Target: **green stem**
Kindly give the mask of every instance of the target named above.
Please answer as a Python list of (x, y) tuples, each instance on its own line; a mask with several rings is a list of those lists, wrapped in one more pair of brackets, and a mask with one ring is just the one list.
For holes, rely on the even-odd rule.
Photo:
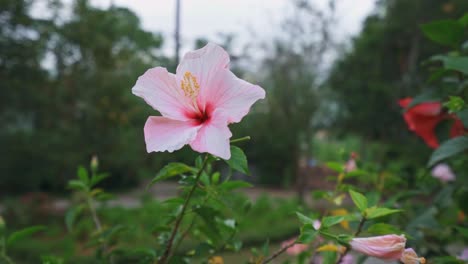
[(182, 220), (184, 216), (190, 200), (197, 186), (197, 184), (208, 162), (208, 154), (207, 154), (204, 159), (203, 163), (195, 178), (195, 181), (185, 201), (180, 214), (176, 220), (174, 228), (172, 231), (165, 250), (163, 255), (157, 263), (160, 264), (165, 264), (169, 261), (171, 253), (171, 251), (175, 236), (176, 235), (179, 228)]
[(233, 143), (237, 143), (250, 140), (252, 138), (249, 136), (244, 136), (246, 137), (237, 138), (239, 139), (234, 139), (230, 141), (231, 145)]
[(99, 232), (103, 231), (102, 230), (102, 226), (100, 221), (97, 215), (97, 214), (92, 198), (91, 198), (88, 193), (88, 198), (87, 200), (88, 206), (92, 216), (94, 222), (97, 230)]
[[(354, 235), (354, 237), (358, 236), (361, 232), (364, 224), (366, 221), (367, 220), (365, 216), (363, 216), (360, 222), (357, 230)], [(346, 246), (345, 251), (341, 255), (337, 262), (337, 264), (340, 264), (350, 249), (350, 245)]]

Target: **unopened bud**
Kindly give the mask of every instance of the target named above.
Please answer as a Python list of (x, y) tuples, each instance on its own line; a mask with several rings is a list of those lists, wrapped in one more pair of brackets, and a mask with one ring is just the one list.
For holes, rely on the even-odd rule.
[(2, 216), (0, 216), (0, 236), (3, 236), (5, 232), (6, 228), (6, 224)]
[(97, 155), (93, 155), (91, 160), (90, 165), (92, 171), (97, 171), (99, 165), (99, 161)]

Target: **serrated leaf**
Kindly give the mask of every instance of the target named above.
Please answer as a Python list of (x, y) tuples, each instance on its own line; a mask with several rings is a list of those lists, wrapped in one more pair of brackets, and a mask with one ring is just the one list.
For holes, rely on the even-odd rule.
[(219, 185), (219, 189), (220, 188), (226, 191), (230, 191), (241, 188), (248, 188), (252, 187), (252, 184), (249, 183), (244, 181), (226, 181)]
[(10, 246), (19, 240), (27, 238), (33, 235), (38, 232), (45, 230), (47, 228), (44, 226), (32, 226), (12, 233), (12, 234), (8, 236), (7, 242), (7, 246)]
[(338, 224), (344, 220), (346, 218), (343, 216), (326, 216), (328, 217), (324, 217), (321, 222), (321, 226), (320, 229), (325, 228), (327, 228), (335, 225)]
[(370, 207), (372, 208), (367, 208), (365, 212), (366, 212), (366, 218), (368, 219), (372, 219), (376, 218), (381, 217), (392, 214), (402, 212), (402, 210), (396, 209), (383, 208), (375, 207)]
[(432, 22), (421, 25), (421, 28), (423, 32), (428, 38), (437, 43), (448, 46), (455, 47), (460, 44), (464, 37), (464, 30), (462, 25), (458, 21), (450, 20), (440, 20)]
[(362, 213), (367, 209), (368, 203), (367, 198), (362, 194), (358, 192), (351, 190), (349, 190), (349, 193), (354, 203), (360, 211)]
[(159, 172), (153, 179), (150, 183), (147, 188), (148, 188), (157, 182), (176, 176), (186, 173), (195, 173), (197, 170), (194, 168), (187, 165), (183, 163), (175, 162), (168, 164), (159, 171)]
[(242, 149), (236, 146), (232, 146), (230, 147), (231, 153), (231, 158), (228, 160), (226, 160), (226, 163), (233, 169), (247, 175), (251, 175), (248, 169), (248, 165), (247, 158)]
[(429, 168), (430, 167), (443, 160), (450, 157), (460, 153), (468, 149), (468, 136), (461, 136), (446, 141), (441, 144), (432, 154), (428, 163)]

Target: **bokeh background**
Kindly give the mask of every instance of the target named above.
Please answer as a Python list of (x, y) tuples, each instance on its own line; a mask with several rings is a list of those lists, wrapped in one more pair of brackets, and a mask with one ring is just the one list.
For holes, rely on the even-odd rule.
[[(231, 56), (231, 69), (240, 77), (264, 87), (268, 98), (257, 103), (241, 123), (230, 125), (235, 137), (251, 136), (251, 141), (241, 143), (249, 159), (251, 177), (234, 173), (233, 178), (241, 178), (256, 184), (245, 194), (255, 201), (251, 214), (234, 213), (240, 220), (241, 238), (247, 246), (261, 244), (267, 236), (275, 245), (297, 233), (298, 223), (293, 213), (303, 205), (295, 197), (307, 199), (307, 190), (330, 187), (325, 180), (332, 173), (325, 164), (329, 161), (344, 163), (355, 151), (358, 165), (376, 173), (358, 183), (365, 187), (388, 175), (387, 185), (379, 190), (385, 197), (385, 190), (413, 190), (418, 184), (418, 177), (429, 174), (425, 164), (432, 150), (419, 138), (408, 130), (397, 102), (400, 98), (417, 95), (432, 88), (426, 81), (429, 75), (423, 64), (427, 57), (447, 50), (427, 40), (421, 32), (420, 24), (440, 19), (457, 19), (468, 11), (468, 0), (120, 0), (0, 0), (0, 213), (12, 229), (41, 223), (51, 227), (46, 235), (29, 240), (12, 248), (11, 254), (22, 263), (36, 263), (41, 253), (51, 252), (67, 259), (71, 256), (68, 263), (90, 263), (79, 257), (91, 255), (86, 245), (72, 242), (83, 238), (93, 223), (84, 221), (73, 236), (68, 233), (63, 219), (65, 212), (76, 197), (71, 196), (66, 182), (76, 177), (77, 166), (89, 167), (91, 157), (99, 157), (99, 170), (111, 174), (100, 186), (118, 197), (113, 204), (101, 206), (103, 221), (127, 223), (142, 228), (128, 233), (123, 243), (149, 245), (155, 240), (143, 229), (162, 221), (157, 215), (167, 209), (163, 203), (151, 202), (153, 198), (168, 198), (177, 193), (175, 182), (164, 182), (145, 192), (145, 186), (163, 165), (171, 161), (192, 163), (196, 156), (188, 146), (175, 153), (146, 153), (142, 127), (149, 115), (160, 115), (130, 91), (136, 80), (149, 67), (162, 66), (173, 72), (185, 52), (199, 48), (210, 41), (223, 46)], [(460, 178), (468, 176), (463, 160), (455, 164)], [(448, 137), (447, 123), (437, 128), (440, 140)], [(402, 224), (423, 215), (423, 211), (410, 212)], [(430, 179), (430, 191), (440, 189), (436, 179)], [(234, 259), (236, 253), (225, 263), (241, 263)], [(243, 208), (240, 198), (233, 208)], [(443, 244), (433, 236), (433, 244)], [(428, 215), (429, 229), (434, 221)]]

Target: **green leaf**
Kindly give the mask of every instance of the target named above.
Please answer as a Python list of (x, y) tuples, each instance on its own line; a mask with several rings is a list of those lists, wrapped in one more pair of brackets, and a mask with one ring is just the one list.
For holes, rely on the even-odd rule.
[(468, 74), (468, 57), (464, 56), (465, 57), (456, 57), (451, 56), (447, 57), (443, 60), (444, 64), (444, 66), (446, 69), (453, 70), (461, 72), (465, 74)]
[(88, 186), (83, 182), (80, 180), (70, 180), (68, 183), (68, 187), (71, 189), (80, 191), (84, 191), (88, 190)]
[(300, 230), (300, 234), (297, 240), (298, 243), (302, 243), (306, 244), (311, 242), (314, 241), (318, 234), (318, 233), (311, 224), (306, 224), (302, 226)]
[(455, 47), (459, 45), (463, 41), (464, 35), (464, 29), (462, 25), (458, 21), (450, 20), (440, 20), (421, 25), (421, 28), (423, 32), (428, 38), (437, 43), (448, 46)]
[(461, 120), (465, 128), (468, 128), (468, 109), (465, 109), (461, 111), (456, 114)]
[(86, 185), (88, 184), (89, 180), (88, 173), (86, 169), (82, 166), (79, 166), (77, 171), (77, 175), (80, 180)]
[(440, 101), (442, 97), (435, 92), (433, 91), (429, 91), (416, 96), (415, 96), (411, 102), (405, 110), (406, 111), (419, 104), (425, 102), (431, 102)]
[(368, 203), (367, 198), (363, 195), (362, 194), (352, 190), (349, 190), (349, 193), (355, 205), (357, 206), (361, 213), (362, 213), (367, 209)]
[(38, 232), (45, 230), (47, 228), (44, 226), (33, 226), (15, 232), (10, 235), (7, 240), (7, 246), (10, 246), (16, 242), (22, 239), (27, 238)]
[(344, 170), (344, 165), (342, 163), (334, 162), (328, 162), (327, 161), (326, 166), (329, 168), (334, 171), (339, 172), (337, 173), (342, 173)]
[(198, 170), (183, 163), (175, 162), (174, 162), (175, 163), (170, 163), (163, 167), (150, 183), (147, 188), (148, 188), (157, 182), (185, 173), (194, 173)]
[(468, 27), (468, 13), (465, 13), (463, 17), (462, 17), (457, 21), (464, 27)]
[(230, 191), (235, 189), (244, 188), (248, 188), (252, 187), (252, 184), (249, 183), (244, 181), (224, 181), (219, 187), (224, 190), (226, 191)]
[(78, 217), (83, 210), (83, 206), (76, 206), (78, 207), (74, 207), (68, 210), (65, 215), (65, 223), (67, 228), (69, 232), (73, 230), (73, 226), (77, 217)]
[(460, 234), (466, 238), (468, 238), (468, 228), (460, 227), (456, 227), (456, 228)]
[(446, 141), (439, 146), (432, 154), (428, 163), (429, 168), (430, 167), (443, 160), (450, 157), (460, 153), (468, 149), (468, 136), (461, 136)]
[(465, 102), (461, 97), (457, 96), (449, 96), (449, 100), (443, 104), (445, 107), (449, 109), (449, 113), (459, 112), (460, 111), (464, 108), (465, 104)]
[(346, 218), (343, 216), (327, 216), (322, 219), (320, 229), (325, 228), (327, 228), (337, 224), (343, 221)]
[(382, 208), (376, 207), (366, 208), (366, 218), (368, 219), (372, 219), (388, 215), (396, 213), (402, 212), (402, 210), (396, 209)]
[(109, 177), (111, 175), (107, 173), (103, 173), (101, 174), (95, 175), (95, 176), (91, 178), (90, 186), (92, 187), (99, 183), (103, 180)]
[(384, 223), (378, 223), (369, 227), (366, 231), (374, 235), (378, 235), (395, 234), (403, 234), (403, 231), (392, 225)]
[(303, 213), (296, 212), (297, 217), (298, 217), (300, 222), (303, 224), (308, 224), (312, 225), (312, 229), (313, 228), (314, 220), (302, 214)]
[(226, 160), (227, 163), (231, 168), (247, 175), (251, 175), (248, 169), (248, 165), (247, 158), (243, 151), (243, 150), (236, 146), (232, 146), (230, 147), (231, 151), (231, 158), (228, 160)]

